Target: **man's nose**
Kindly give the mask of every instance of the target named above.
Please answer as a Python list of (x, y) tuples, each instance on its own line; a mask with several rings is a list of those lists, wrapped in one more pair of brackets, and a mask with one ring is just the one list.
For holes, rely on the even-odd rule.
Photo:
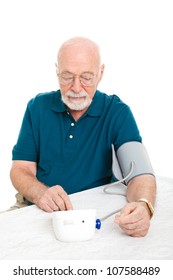
[(82, 89), (82, 85), (80, 81), (80, 77), (76, 76), (74, 79), (71, 89), (75, 92), (79, 93)]

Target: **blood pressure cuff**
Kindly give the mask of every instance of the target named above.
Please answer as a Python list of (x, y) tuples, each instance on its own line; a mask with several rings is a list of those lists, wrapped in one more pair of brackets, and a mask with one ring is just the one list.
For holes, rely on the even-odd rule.
[[(131, 141), (133, 142), (128, 142), (124, 144), (119, 147), (116, 153), (116, 155), (121, 171), (123, 177), (127, 177), (127, 174), (131, 173), (125, 181), (126, 185), (133, 178), (140, 175), (149, 174), (154, 176), (154, 172), (147, 152), (142, 142)], [(133, 169), (133, 170), (130, 169), (134, 168)]]

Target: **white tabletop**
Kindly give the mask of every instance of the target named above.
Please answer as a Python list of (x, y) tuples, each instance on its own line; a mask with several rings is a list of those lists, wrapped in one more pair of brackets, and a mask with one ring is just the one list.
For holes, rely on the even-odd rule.
[[(52, 214), (42, 211), (35, 206), (30, 206), (17, 210), (0, 214), (0, 260), (14, 260), (19, 259), (23, 260), (34, 259), (42, 260), (46, 259), (73, 260), (115, 260), (126, 259), (147, 260), (149, 259), (160, 260), (166, 259), (173, 260), (173, 179), (157, 177), (157, 183), (158, 187), (155, 214), (151, 222), (151, 226), (147, 236), (140, 238), (136, 238), (125, 235), (114, 222), (114, 215), (103, 222), (101, 231), (97, 231), (92, 239), (87, 241), (67, 243), (58, 241), (55, 237), (52, 225)], [(97, 217), (100, 218), (113, 211), (121, 207), (125, 204), (126, 200), (124, 196), (108, 195), (103, 192), (103, 187), (93, 189), (75, 194), (70, 196), (75, 209), (86, 209), (93, 208), (97, 209)]]

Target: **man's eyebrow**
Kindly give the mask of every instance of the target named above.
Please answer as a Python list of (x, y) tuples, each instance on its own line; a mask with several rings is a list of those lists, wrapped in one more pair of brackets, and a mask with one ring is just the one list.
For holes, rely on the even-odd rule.
[[(81, 73), (78, 75), (89, 74), (94, 75), (94, 72), (90, 71), (85, 71)], [(63, 70), (65, 71), (61, 72), (61, 74), (69, 74), (76, 75), (76, 74), (67, 70)]]
[(94, 75), (94, 72), (90, 71), (85, 71), (80, 74), (90, 74)]
[(74, 73), (67, 70), (65, 70), (60, 73), (62, 74), (67, 74), (65, 73), (70, 74), (74, 74)]

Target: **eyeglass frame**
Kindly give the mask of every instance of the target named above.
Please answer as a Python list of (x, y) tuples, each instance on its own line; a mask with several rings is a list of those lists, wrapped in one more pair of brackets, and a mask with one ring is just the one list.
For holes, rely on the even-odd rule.
[[(96, 77), (100, 74), (94, 74), (93, 72), (87, 71), (84, 72), (79, 75), (73, 73), (69, 71), (63, 71), (65, 72), (57, 73), (57, 74), (60, 84), (65, 85), (69, 85), (74, 83), (76, 77), (79, 77), (79, 80), (82, 85), (88, 87), (92, 86), (96, 83), (95, 82)], [(61, 79), (61, 75), (66, 73), (71, 74), (72, 76), (72, 81), (70, 82), (65, 83), (67, 82), (64, 82), (63, 84), (62, 80), (60, 80)], [(85, 81), (80, 80), (83, 78), (81, 76), (85, 74), (91, 74), (92, 76), (92, 84), (85, 84)]]

